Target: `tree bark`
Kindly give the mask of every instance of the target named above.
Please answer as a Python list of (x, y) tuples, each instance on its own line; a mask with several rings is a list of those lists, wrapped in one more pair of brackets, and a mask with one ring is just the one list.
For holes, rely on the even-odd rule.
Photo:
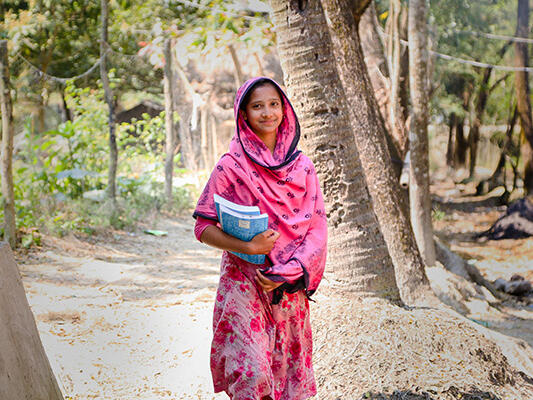
[(62, 395), (42, 344), (33, 315), (27, 300), (20, 274), (9, 246), (4, 242), (0, 242), (0, 399), (63, 400)]
[[(524, 165), (524, 188), (527, 194), (533, 194), (533, 128), (532, 113), (528, 75), (528, 71), (517, 71), (515, 74), (515, 83), (517, 98), (517, 106), (522, 130), (524, 137), (524, 142), (521, 146), (521, 154)], [(529, 36), (529, 4), (528, 0), (518, 0), (517, 15), (517, 23), (516, 36), (526, 38)], [(515, 66), (525, 68), (528, 66), (528, 50), (527, 43), (515, 42)]]
[(364, 10), (363, 3), (369, 3), (361, 0), (355, 7), (346, 0), (322, 0), (335, 55), (338, 74), (348, 102), (352, 106), (347, 109), (356, 144), (374, 206), (375, 211), (396, 271), (396, 276), (403, 301), (409, 304), (435, 304), (436, 299), (431, 290), (409, 221), (402, 205), (402, 200), (393, 170), (390, 155), (386, 145), (384, 124), (380, 117), (375, 99), (372, 93), (368, 75), (364, 62), (357, 29), (360, 14), (349, 12), (354, 9)]
[(108, 106), (109, 114), (108, 122), (109, 130), (109, 141), (110, 157), (108, 177), (108, 195), (116, 204), (116, 179), (118, 154), (115, 131), (115, 120), (113, 94), (109, 84), (109, 80), (107, 72), (107, 48), (106, 48), (108, 41), (108, 19), (109, 15), (108, 6), (108, 0), (101, 0), (101, 21), (102, 25), (101, 30), (100, 55), (101, 60), (100, 65), (100, 74), (104, 91), (105, 100)]
[(203, 163), (203, 168), (208, 169), (214, 166), (211, 166), (209, 160), (209, 151), (208, 128), (207, 124), (208, 118), (208, 111), (207, 102), (200, 107), (200, 127), (201, 147), (201, 151)]
[(241, 65), (235, 50), (234, 46), (230, 43), (228, 46), (234, 65), (235, 68), (234, 73), (236, 83), (236, 87), (239, 88), (244, 82), (244, 74), (243, 76)]
[(165, 62), (164, 67), (164, 83), (165, 105), (165, 128), (166, 132), (165, 151), (166, 155), (165, 160), (165, 192), (168, 206), (170, 206), (172, 202), (173, 170), (174, 166), (174, 156), (176, 145), (176, 137), (174, 119), (174, 75), (172, 66), (173, 64), (172, 39), (168, 38), (165, 42), (164, 53)]
[(477, 162), (477, 152), (480, 135), (480, 129), (481, 127), (483, 114), (487, 103), (489, 93), (488, 86), (492, 71), (492, 68), (486, 68), (483, 73), (483, 78), (478, 91), (477, 99), (475, 104), (474, 117), (471, 126), (468, 138), (470, 159), (469, 172), (469, 177), (474, 179), (476, 160)]
[(374, 3), (371, 3), (362, 16), (359, 29), (359, 33), (361, 37), (361, 44), (365, 60), (376, 99), (388, 133), (390, 133), (392, 141), (398, 154), (397, 159), (404, 159), (407, 149), (407, 137), (405, 127), (405, 120), (402, 113), (399, 118), (392, 118), (392, 106), (391, 85), (389, 81), (389, 70), (383, 46), (378, 31), (378, 23)]
[(428, 58), (427, 39), (427, 13), (425, 0), (409, 0), (408, 22), (409, 38), (409, 76), (412, 111), (411, 126), (409, 133), (410, 166), (410, 178), (409, 191), (411, 222), (418, 247), (425, 264), (429, 266), (435, 265), (436, 258), (431, 217), (431, 200), (429, 188), (429, 151), (427, 126), (429, 117), (428, 102), (429, 101), (427, 67)]
[[(311, 0), (305, 5), (298, 1), (272, 0), (273, 18), (278, 40), (278, 50), (288, 92), (300, 120), (302, 133), (301, 146), (314, 162), (324, 191), (329, 227), (328, 271), (332, 288), (346, 294), (351, 293), (363, 296), (385, 297), (394, 300), (400, 299), (395, 279), (393, 265), (372, 206), (359, 159), (350, 122), (347, 117), (348, 107), (335, 67), (335, 62), (328, 31), (321, 5), (318, 0)], [(354, 103), (350, 107), (357, 108), (358, 104)]]
[(12, 248), (15, 248), (17, 241), (15, 206), (12, 165), (14, 130), (12, 108), (12, 104), (10, 92), (10, 81), (7, 39), (0, 41), (0, 95), (2, 122), (1, 170), (2, 204), (4, 215), (4, 239), (9, 243)]
[[(176, 68), (179, 79), (176, 83), (177, 95), (175, 96), (177, 103), (177, 109), (180, 116), (180, 123), (178, 132), (180, 137), (181, 149), (181, 153), (184, 166), (188, 169), (193, 171), (198, 169), (198, 157), (197, 159), (194, 143), (193, 132), (191, 128), (191, 118), (193, 117), (192, 113), (194, 97), (199, 95), (194, 90), (179, 63), (176, 63)], [(191, 102), (186, 101), (186, 93), (190, 96)]]

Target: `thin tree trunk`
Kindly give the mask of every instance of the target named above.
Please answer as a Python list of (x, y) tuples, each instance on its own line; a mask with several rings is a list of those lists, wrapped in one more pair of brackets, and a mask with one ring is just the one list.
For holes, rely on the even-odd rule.
[[(407, 137), (405, 129), (405, 119), (401, 118), (397, 118), (393, 121), (391, 114), (391, 94), (388, 65), (381, 40), (378, 31), (378, 23), (374, 3), (371, 3), (361, 18), (359, 32), (361, 36), (361, 44), (373, 89), (382, 116), (388, 132), (395, 147), (398, 154), (397, 158), (401, 160), (405, 157), (407, 142)], [(393, 129), (394, 122), (396, 124)]]
[(477, 158), (477, 153), (480, 136), (480, 131), (483, 115), (487, 102), (489, 93), (488, 84), (492, 72), (492, 68), (486, 68), (483, 73), (483, 78), (479, 88), (475, 106), (473, 122), (472, 122), (468, 138), (470, 159), (469, 176), (471, 179), (474, 177)]
[(174, 75), (172, 66), (173, 64), (172, 39), (168, 38), (165, 42), (164, 53), (165, 62), (164, 67), (164, 83), (165, 105), (165, 128), (166, 132), (165, 151), (166, 155), (165, 160), (165, 192), (168, 206), (170, 206), (172, 202), (173, 170), (174, 166), (174, 153), (176, 145), (176, 141), (175, 126), (173, 118), (174, 116)]
[(46, 127), (45, 126), (45, 117), (46, 99), (44, 95), (43, 96), (44, 88), (42, 84), (40, 93), (38, 93), (38, 112), (37, 119), (38, 133), (40, 134), (44, 133)]
[[(396, 276), (403, 300), (409, 304), (435, 303), (436, 299), (431, 290), (409, 221), (402, 205), (402, 200), (393, 170), (390, 155), (387, 149), (383, 122), (379, 116), (377, 104), (371, 90), (368, 74), (364, 62), (357, 29), (360, 14), (352, 14), (353, 6), (346, 0), (322, 0), (337, 62), (337, 71), (348, 102), (352, 106), (347, 110), (357, 146), (376, 214), (396, 270)], [(364, 10), (363, 3), (369, 3), (362, 0), (357, 8)]]
[(12, 248), (15, 248), (17, 241), (16, 221), (12, 165), (14, 130), (12, 108), (12, 104), (10, 92), (10, 78), (9, 69), (7, 40), (0, 40), (0, 95), (2, 122), (1, 170), (2, 204), (4, 215), (4, 239), (9, 243)]
[(235, 50), (234, 46), (230, 43), (228, 46), (234, 65), (235, 69), (234, 71), (235, 75), (236, 87), (239, 88), (244, 82), (244, 74), (243, 76), (241, 65)]
[(400, 96), (401, 82), (401, 54), (400, 31), (400, 20), (401, 4), (399, 0), (390, 0), (391, 7), (394, 11), (392, 17), (391, 28), (391, 43), (392, 47), (391, 51), (391, 89), (390, 114), (392, 130), (392, 136), (396, 139), (398, 149), (402, 158), (405, 154), (407, 150), (407, 136), (405, 130), (405, 122), (401, 108)]
[(108, 179), (108, 195), (116, 204), (116, 180), (118, 153), (115, 132), (115, 120), (113, 94), (109, 84), (109, 81), (107, 73), (107, 48), (106, 48), (108, 41), (108, 18), (109, 14), (108, 7), (108, 0), (101, 0), (101, 17), (102, 23), (101, 32), (100, 55), (101, 59), (100, 66), (100, 74), (104, 91), (105, 100), (108, 106), (109, 114), (108, 124), (109, 128), (109, 141), (110, 157)]
[(449, 129), (447, 146), (446, 157), (446, 165), (449, 167), (453, 167), (454, 141), (454, 131), (457, 124), (458, 116), (453, 112), (449, 115), (448, 125), (448, 129)]
[[(407, 46), (402, 46), (400, 56), (400, 67), (399, 100), (399, 108), (402, 116), (404, 138), (404, 154), (407, 150), (407, 123), (409, 115), (409, 54)], [(399, 29), (400, 39), (406, 41), (408, 40), (408, 8), (406, 2), (401, 2), (401, 10), (399, 24)]]
[(201, 147), (201, 151), (203, 162), (203, 168), (209, 169), (210, 165), (209, 160), (209, 152), (208, 129), (207, 125), (208, 115), (207, 103), (200, 108), (200, 125)]
[(261, 61), (257, 53), (258, 52), (254, 52), (254, 57), (258, 66), (259, 71), (259, 75), (261, 76), (265, 76), (265, 74), (263, 66)]
[[(399, 297), (392, 262), (374, 212), (357, 152), (354, 135), (347, 114), (348, 106), (335, 67), (335, 61), (324, 15), (319, 0), (311, 0), (305, 5), (298, 1), (271, 0), (273, 16), (278, 42), (278, 50), (288, 92), (300, 120), (302, 132), (301, 145), (314, 162), (324, 191), (329, 227), (328, 271), (332, 287), (346, 294), (350, 293), (366, 296), (386, 297), (396, 301)], [(357, 107), (357, 103), (350, 106)]]
[(412, 109), (411, 126), (409, 137), (410, 163), (410, 178), (409, 191), (411, 222), (418, 247), (425, 264), (429, 266), (435, 265), (436, 258), (431, 217), (431, 201), (429, 187), (429, 156), (428, 133), (427, 129), (429, 116), (428, 103), (428, 87), (427, 64), (428, 60), (427, 37), (427, 19), (426, 0), (409, 0), (408, 23), (410, 79), (410, 89)]
[(0, 346), (2, 371), (0, 375), (0, 399), (57, 400), (62, 400), (63, 397), (42, 344), (33, 314), (28, 303), (19, 271), (10, 248), (6, 243), (0, 242)]
[(218, 142), (217, 129), (216, 120), (213, 114), (210, 111), (209, 116), (209, 121), (211, 136), (211, 142), (212, 140), (211, 148), (212, 152), (211, 165), (215, 165), (218, 159)]
[[(493, 68), (492, 67), (484, 69), (482, 81), (479, 87), (478, 93), (475, 105), (474, 118), (470, 129), (468, 141), (469, 141), (470, 159), (469, 178), (472, 179), (474, 178), (478, 147), (483, 114), (491, 91), (495, 87), (489, 88), (489, 82)], [(509, 41), (499, 50), (498, 55), (501, 60), (512, 42)]]
[(193, 135), (193, 131), (191, 128), (191, 120), (194, 116), (192, 110), (195, 104), (191, 105), (186, 99), (185, 92), (187, 92), (194, 103), (194, 98), (199, 95), (194, 90), (185, 73), (178, 63), (175, 64), (179, 79), (176, 85), (178, 95), (175, 96), (177, 103), (177, 107), (180, 118), (180, 126), (178, 131), (180, 138), (182, 159), (184, 164), (187, 169), (194, 170), (198, 170), (198, 159), (196, 155), (195, 146)]
[(65, 95), (65, 91), (61, 89), (62, 107), (62, 116), (63, 122), (69, 121), (73, 121), (72, 111), (68, 106)]
[[(517, 96), (517, 106), (524, 138), (524, 142), (521, 146), (521, 154), (524, 166), (524, 188), (527, 194), (533, 194), (533, 126), (529, 84), (527, 71), (517, 71), (515, 74), (515, 84)], [(517, 15), (517, 23), (516, 36), (520, 37), (527, 38), (529, 33), (529, 4), (528, 0), (518, 0)], [(528, 67), (528, 48), (526, 43), (515, 42), (515, 66), (523, 68)]]

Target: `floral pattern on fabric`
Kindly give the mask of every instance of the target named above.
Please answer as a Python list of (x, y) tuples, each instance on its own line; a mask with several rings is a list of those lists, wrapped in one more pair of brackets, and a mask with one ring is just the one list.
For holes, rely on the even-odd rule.
[(271, 296), (258, 287), (253, 280), (256, 266), (251, 265), (225, 251), (222, 261), (220, 282), (216, 297), (213, 327), (214, 334), (211, 351), (211, 367), (215, 392), (226, 391), (232, 400), (260, 400), (265, 396), (269, 396), (274, 400), (304, 400), (316, 394), (316, 388), (312, 364), (312, 341), (308, 301), (303, 291), (292, 293), (284, 293), (281, 302), (276, 305), (270, 304)]

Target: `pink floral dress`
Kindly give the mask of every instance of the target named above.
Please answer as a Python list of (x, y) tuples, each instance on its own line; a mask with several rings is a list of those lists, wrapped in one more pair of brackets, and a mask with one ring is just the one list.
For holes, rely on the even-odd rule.
[[(293, 108), (286, 96), (274, 81), (265, 78), (278, 88), (282, 97), (284, 113), (283, 121), (278, 129), (276, 146), (272, 154), (250, 128), (239, 112), (240, 102), (259, 80), (255, 77), (247, 82), (238, 90), (235, 102), (236, 132), (230, 144), (228, 153), (224, 154), (215, 167), (192, 215), (197, 219), (195, 231), (198, 240), (207, 226), (218, 222), (213, 196), (217, 194), (238, 204), (259, 206), (261, 212), (269, 214), (269, 228), (281, 233), (264, 265), (250, 264), (227, 252), (223, 253), (220, 279), (214, 310), (211, 368), (215, 392), (225, 391), (233, 400), (262, 400), (269, 397), (273, 400), (295, 400), (306, 399), (317, 394), (312, 364), (312, 336), (310, 323), (308, 298), (318, 287), (325, 267), (327, 248), (327, 223), (320, 185), (312, 162), (297, 149), (300, 133), (300, 128)], [(258, 267), (268, 279), (284, 283), (273, 292), (266, 292), (253, 280)]]
[(309, 303), (303, 290), (291, 294), (286, 292), (278, 304), (271, 304), (272, 292), (266, 293), (253, 280), (256, 266), (243, 262), (237, 257), (225, 252), (222, 260), (220, 282), (216, 298), (213, 325), (213, 338), (211, 350), (211, 367), (215, 391), (226, 391), (233, 400), (261, 399), (266, 395), (275, 400), (295, 400), (306, 399), (316, 394), (316, 389), (312, 364), (312, 340), (309, 316)]

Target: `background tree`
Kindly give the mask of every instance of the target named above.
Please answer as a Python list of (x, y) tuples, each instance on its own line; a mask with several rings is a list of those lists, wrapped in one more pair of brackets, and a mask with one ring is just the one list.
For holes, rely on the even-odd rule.
[[(515, 72), (515, 80), (517, 103), (517, 107), (521, 125), (522, 132), (524, 136), (524, 142), (521, 148), (521, 153), (524, 166), (524, 187), (527, 194), (533, 194), (533, 128), (532, 113), (528, 75), (528, 71), (524, 70)], [(516, 37), (528, 38), (529, 34), (529, 0), (518, 0)], [(527, 43), (519, 42), (515, 42), (515, 65), (520, 68), (526, 68), (528, 65), (528, 47)]]
[(351, 105), (348, 110), (348, 114), (354, 135), (357, 148), (364, 171), (368, 188), (372, 198), (374, 209), (395, 267), (396, 275), (402, 298), (408, 304), (420, 304), (435, 301), (424, 270), (424, 265), (417, 247), (396, 180), (389, 152), (386, 143), (386, 134), (371, 87), (362, 52), (358, 32), (358, 24), (361, 16), (369, 2), (365, 1), (350, 3), (346, 1), (324, 0), (322, 4), (324, 8), (335, 55), (338, 74), (347, 100)]
[[(348, 105), (344, 97), (335, 66), (334, 57), (322, 8), (318, 0), (311, 0), (303, 10), (298, 1), (271, 0), (278, 41), (278, 49), (289, 95), (299, 116), (303, 135), (301, 145), (312, 158), (323, 186), (329, 223), (329, 245), (328, 264), (332, 269), (333, 287), (346, 294), (383, 297), (398, 300), (399, 294), (395, 279), (393, 265), (374, 212), (355, 144), (355, 139), (347, 115)], [(294, 48), (302, 49), (295, 53)]]
[(175, 75), (173, 67), (172, 39), (168, 38), (165, 42), (165, 50), (164, 54), (165, 58), (164, 71), (164, 83), (165, 105), (165, 129), (166, 133), (165, 148), (166, 155), (165, 160), (165, 191), (168, 204), (172, 203), (172, 188), (174, 164), (174, 158), (176, 147), (176, 138), (174, 118), (174, 110), (175, 102), (174, 98), (175, 84)]
[(100, 53), (100, 74), (104, 92), (105, 101), (108, 107), (109, 150), (109, 156), (108, 189), (108, 194), (115, 204), (116, 200), (116, 180), (118, 157), (118, 153), (115, 130), (115, 100), (110, 86), (107, 67), (107, 49), (106, 45), (108, 42), (108, 21), (109, 17), (108, 0), (101, 0), (101, 30)]
[(4, 234), (4, 239), (9, 243), (12, 248), (15, 248), (17, 240), (15, 206), (12, 164), (14, 131), (11, 96), (10, 92), (11, 88), (10, 79), (8, 57), (8, 45), (7, 40), (0, 40), (0, 102), (2, 118), (2, 128), (1, 169), (2, 206), (4, 213), (4, 222), (3, 226)]
[(429, 188), (429, 163), (428, 128), (429, 115), (428, 100), (428, 73), (427, 22), (426, 4), (425, 0), (409, 0), (408, 28), (409, 46), (409, 74), (412, 116), (409, 134), (410, 167), (409, 188), (410, 213), (414, 234), (423, 260), (427, 266), (435, 265), (436, 258), (431, 217), (431, 200)]

